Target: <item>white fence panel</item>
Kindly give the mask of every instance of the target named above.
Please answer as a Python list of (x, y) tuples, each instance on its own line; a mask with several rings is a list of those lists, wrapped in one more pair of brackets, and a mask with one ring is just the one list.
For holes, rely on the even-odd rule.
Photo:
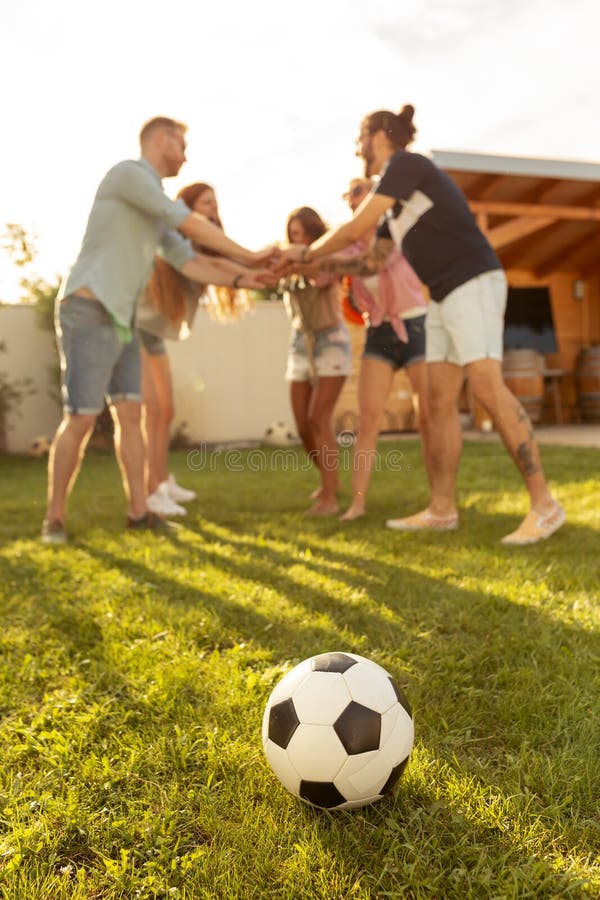
[[(191, 336), (183, 342), (168, 341), (168, 349), (173, 371), (176, 415), (172, 430), (182, 429), (191, 442), (216, 442), (256, 440), (262, 437), (268, 425), (275, 420), (293, 421), (284, 375), (290, 326), (281, 303), (260, 302), (253, 312), (234, 324), (222, 325), (211, 320), (204, 310), (200, 310)], [(62, 416), (59, 405), (51, 396), (51, 389), (56, 390), (53, 374), (57, 364), (54, 337), (38, 327), (33, 306), (0, 306), (0, 341), (5, 341), (7, 353), (0, 353), (0, 369), (13, 383), (27, 377), (31, 378), (36, 393), (24, 398), (18, 411), (10, 414), (8, 420), (7, 451), (15, 453), (26, 452), (36, 436), (53, 434)]]

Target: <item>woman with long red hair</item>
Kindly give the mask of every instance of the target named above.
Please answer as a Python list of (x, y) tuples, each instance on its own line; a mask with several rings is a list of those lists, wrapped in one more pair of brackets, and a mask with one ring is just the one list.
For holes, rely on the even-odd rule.
[[(229, 321), (238, 317), (247, 309), (246, 295), (232, 287), (205, 285), (190, 280), (157, 255), (152, 274), (138, 306), (136, 322), (142, 349), (142, 392), (147, 459), (148, 509), (160, 515), (184, 515), (187, 511), (181, 504), (195, 499), (196, 493), (177, 484), (174, 475), (169, 472), (168, 457), (171, 423), (175, 414), (171, 368), (164, 339), (180, 340), (188, 336), (199, 305), (205, 305), (210, 315), (220, 321)], [(178, 195), (191, 210), (203, 216), (223, 230), (214, 188), (203, 182), (196, 182), (181, 189)], [(238, 288), (242, 279), (265, 277), (265, 273), (259, 273), (201, 246), (193, 245), (199, 259), (210, 257), (211, 264), (223, 271), (227, 283), (233, 274), (233, 284)]]

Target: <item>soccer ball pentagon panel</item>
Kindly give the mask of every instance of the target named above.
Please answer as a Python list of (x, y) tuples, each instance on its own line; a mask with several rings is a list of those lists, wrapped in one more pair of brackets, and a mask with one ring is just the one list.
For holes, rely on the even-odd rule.
[(376, 663), (356, 654), (341, 652), (328, 652), (306, 659), (285, 675), (274, 688), (266, 705), (262, 726), (263, 747), (271, 768), (284, 786), (292, 793), (313, 806), (330, 809), (357, 807), (377, 801), (392, 789), (406, 766), (414, 741), (413, 719), (409, 703), (388, 672)]
[(275, 421), (266, 429), (263, 440), (266, 445), (273, 447), (289, 447), (294, 446), (299, 443), (299, 439), (290, 425), (282, 421)]

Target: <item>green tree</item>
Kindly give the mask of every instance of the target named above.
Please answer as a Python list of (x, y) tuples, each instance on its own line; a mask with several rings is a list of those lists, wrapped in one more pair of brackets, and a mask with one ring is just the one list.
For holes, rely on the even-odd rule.
[(37, 254), (36, 237), (29, 232), (23, 225), (14, 223), (7, 223), (5, 232), (0, 237), (0, 249), (4, 250), (8, 255), (13, 263), (20, 268), (23, 268), (30, 265)]
[(54, 304), (61, 282), (61, 276), (56, 275), (51, 282), (39, 276), (32, 267), (38, 254), (37, 241), (37, 236), (33, 234), (23, 225), (14, 223), (7, 223), (0, 239), (0, 249), (6, 253), (11, 261), (22, 273), (19, 283), (21, 290), (20, 302), (35, 305), (38, 313), (38, 321), (41, 327), (47, 330), (53, 330), (53, 312)]

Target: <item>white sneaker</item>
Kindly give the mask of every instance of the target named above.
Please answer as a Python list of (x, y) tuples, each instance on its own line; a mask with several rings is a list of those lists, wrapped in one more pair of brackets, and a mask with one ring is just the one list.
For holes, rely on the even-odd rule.
[(178, 515), (186, 515), (187, 510), (175, 502), (169, 495), (167, 486), (167, 482), (163, 482), (158, 487), (147, 499), (147, 507), (151, 512), (164, 517)]
[(178, 503), (188, 502), (194, 500), (197, 496), (196, 492), (178, 485), (173, 474), (170, 474), (166, 483), (168, 495), (171, 499)]

